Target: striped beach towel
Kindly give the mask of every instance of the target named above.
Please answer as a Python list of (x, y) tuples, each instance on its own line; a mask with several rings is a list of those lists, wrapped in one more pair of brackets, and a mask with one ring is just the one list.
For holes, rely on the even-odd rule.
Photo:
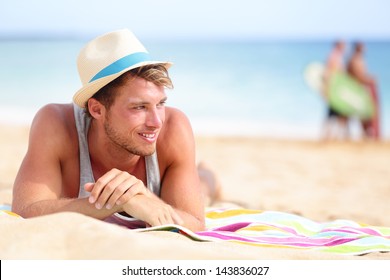
[(319, 223), (301, 216), (282, 212), (253, 210), (236, 208), (238, 209), (217, 209), (208, 211), (206, 217), (207, 231), (197, 233), (201, 236), (208, 237), (213, 237), (217, 239), (233, 241), (251, 245), (298, 248), (353, 255), (357, 255), (372, 252), (390, 252), (390, 227), (382, 227), (372, 226), (348, 220), (336, 220), (329, 222)]
[(349, 255), (360, 255), (372, 252), (390, 252), (390, 227), (380, 227), (363, 224), (348, 220), (336, 220), (329, 222), (321, 223), (296, 215), (282, 212), (253, 210), (249, 209), (235, 208), (229, 209), (211, 209), (206, 212), (206, 230), (194, 233), (185, 228), (173, 225), (167, 226), (155, 227), (147, 229), (140, 229), (140, 231), (151, 230), (168, 230), (177, 232), (198, 241), (235, 242), (255, 246), (262, 246), (280, 248), (292, 248), (318, 251)]
[[(169, 231), (176, 232), (197, 241), (226, 242), (232, 242), (254, 246), (262, 246), (280, 248), (292, 248), (350, 255), (360, 255), (373, 252), (390, 252), (390, 227), (381, 227), (368, 225), (348, 220), (336, 220), (328, 222), (317, 222), (301, 216), (278, 211), (265, 211), (237, 208), (219, 209), (207, 209), (206, 214), (206, 231), (193, 232), (183, 227), (175, 225), (167, 225), (133, 230), (138, 232), (153, 231)], [(5, 215), (19, 216), (10, 211), (10, 207), (2, 205), (0, 209), (0, 216)]]

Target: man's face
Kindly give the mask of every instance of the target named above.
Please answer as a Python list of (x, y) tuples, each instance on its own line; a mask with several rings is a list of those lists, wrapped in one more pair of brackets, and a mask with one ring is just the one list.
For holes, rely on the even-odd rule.
[(142, 156), (152, 155), (155, 150), (157, 139), (165, 119), (165, 103), (167, 98), (163, 87), (156, 85), (141, 78), (133, 78), (124, 85), (117, 88), (117, 93), (114, 103), (106, 113), (104, 123), (105, 132), (110, 142), (119, 149), (124, 149), (130, 153)]

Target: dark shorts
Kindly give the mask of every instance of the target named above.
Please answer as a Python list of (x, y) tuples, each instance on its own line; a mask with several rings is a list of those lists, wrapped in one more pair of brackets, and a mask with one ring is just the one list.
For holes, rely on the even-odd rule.
[(345, 117), (330, 107), (328, 107), (328, 117)]

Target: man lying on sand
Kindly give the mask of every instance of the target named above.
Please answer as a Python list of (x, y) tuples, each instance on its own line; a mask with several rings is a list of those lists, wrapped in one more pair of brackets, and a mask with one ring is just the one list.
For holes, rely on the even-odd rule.
[(107, 221), (125, 225), (131, 228), (148, 225), (153, 226), (171, 223), (180, 224), (194, 231), (204, 230), (204, 187), (208, 182), (201, 183), (195, 161), (194, 139), (191, 126), (186, 116), (178, 110), (165, 106), (167, 98), (164, 88), (173, 88), (167, 70), (171, 63), (153, 61), (143, 46), (129, 30), (124, 29), (103, 35), (89, 42), (81, 51), (78, 58), (78, 69), (83, 86), (73, 97), (74, 104), (50, 104), (45, 106), (36, 114), (31, 127), (28, 150), (20, 168), (14, 184), (12, 210), (24, 217), (30, 217), (64, 211), (73, 211)]

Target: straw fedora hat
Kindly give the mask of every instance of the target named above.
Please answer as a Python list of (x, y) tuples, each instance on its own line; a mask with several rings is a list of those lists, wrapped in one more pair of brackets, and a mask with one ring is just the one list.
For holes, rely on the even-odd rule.
[(100, 89), (124, 73), (132, 69), (146, 65), (157, 64), (164, 64), (168, 69), (173, 63), (152, 60), (148, 52), (141, 43), (129, 29), (123, 29), (111, 32), (98, 37), (91, 41), (81, 50), (77, 60), (78, 71), (83, 87), (75, 93), (72, 100), (80, 107), (85, 107), (86, 101), (90, 98)]

